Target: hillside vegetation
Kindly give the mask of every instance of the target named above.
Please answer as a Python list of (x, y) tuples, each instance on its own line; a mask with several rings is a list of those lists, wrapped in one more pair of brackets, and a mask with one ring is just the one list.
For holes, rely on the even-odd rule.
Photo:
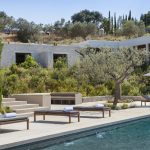
[(135, 37), (139, 37), (150, 33), (150, 12), (145, 14), (141, 14), (140, 20), (138, 20), (132, 15), (130, 10), (128, 15), (125, 14), (121, 16), (117, 16), (117, 14), (112, 14), (109, 10), (108, 17), (104, 17), (103, 14), (97, 11), (83, 10), (71, 16), (71, 21), (67, 21), (63, 18), (57, 21), (52, 24), (37, 24), (33, 22), (30, 22), (22, 18), (15, 19), (15, 18), (8, 16), (5, 12), (1, 11), (0, 14), (0, 36), (4, 42), (10, 42), (37, 43), (58, 44), (69, 44), (79, 42), (90, 39), (97, 40), (111, 40), (111, 41), (128, 39)]

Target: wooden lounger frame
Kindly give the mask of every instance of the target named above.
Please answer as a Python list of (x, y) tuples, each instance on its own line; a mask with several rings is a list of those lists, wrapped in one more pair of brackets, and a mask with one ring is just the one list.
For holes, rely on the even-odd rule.
[(62, 116), (68, 116), (69, 118), (69, 123), (71, 123), (71, 117), (73, 116), (77, 116), (78, 118), (78, 122), (80, 122), (80, 112), (78, 111), (65, 111), (61, 110), (63, 111), (58, 110), (60, 111), (54, 110), (55, 111), (51, 110), (45, 111), (44, 109), (43, 111), (41, 110), (39, 111), (34, 111), (34, 121), (36, 121), (36, 116), (41, 115), (43, 115), (43, 120), (45, 120), (45, 116), (47, 115)]
[(146, 102), (150, 102), (150, 100), (140, 100), (141, 102), (141, 106), (143, 106), (143, 102), (144, 103), (146, 107)]
[(8, 118), (0, 119), (0, 125), (10, 124), (15, 123), (26, 122), (27, 124), (27, 130), (29, 130), (29, 118), (27, 117), (16, 117), (12, 118)]
[(105, 115), (105, 111), (108, 111), (109, 113), (109, 117), (111, 117), (111, 108), (109, 107), (100, 107), (102, 108), (94, 107), (82, 107), (76, 106), (78, 107), (74, 107), (73, 109), (79, 111), (101, 111), (102, 112), (102, 116), (104, 119)]

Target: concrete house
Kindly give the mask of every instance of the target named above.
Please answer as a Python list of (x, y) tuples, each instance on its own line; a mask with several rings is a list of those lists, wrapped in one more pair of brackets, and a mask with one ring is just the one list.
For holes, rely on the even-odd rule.
[(31, 55), (41, 66), (49, 68), (53, 67), (54, 61), (60, 57), (64, 57), (67, 59), (68, 65), (72, 65), (76, 62), (78, 61), (79, 55), (75, 50), (78, 48), (75, 46), (54, 46), (43, 44), (29, 44), (11, 43), (9, 44), (4, 44), (2, 52), (1, 66), (4, 67), (9, 67), (13, 64), (19, 64), (25, 61), (25, 59), (27, 55)]
[(17, 64), (22, 63), (25, 59), (27, 55), (30, 55), (35, 58), (35, 59), (38, 63), (44, 67), (51, 68), (52, 68), (55, 61), (60, 57), (65, 57), (67, 60), (68, 66), (70, 66), (76, 63), (80, 58), (79, 54), (75, 51), (78, 50), (88, 47), (96, 47), (94, 48), (103, 47), (115, 47), (113, 48), (120, 47), (129, 47), (146, 48), (147, 52), (149, 52), (150, 50), (150, 36), (145, 36), (137, 38), (123, 41), (106, 41), (94, 40), (90, 40), (75, 44), (68, 45), (54, 46), (46, 44), (41, 44), (21, 43), (5, 43), (3, 48), (2, 55), (1, 63), (1, 67), (9, 67), (13, 64)]

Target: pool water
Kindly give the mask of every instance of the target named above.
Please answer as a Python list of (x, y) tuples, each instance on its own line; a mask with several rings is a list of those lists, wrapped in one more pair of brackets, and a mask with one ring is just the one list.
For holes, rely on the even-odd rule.
[(57, 143), (55, 144), (52, 142), (45, 142), (48, 144), (43, 144), (43, 148), (42, 145), (42, 141), (39, 149), (36, 144), (36, 148), (32, 146), (32, 148), (30, 146), (26, 147), (22, 147), (23, 150), (28, 150), (33, 149), (40, 150), (149, 150), (150, 148), (150, 118), (146, 118), (148, 119), (143, 119), (138, 121), (134, 121), (129, 123), (124, 123), (119, 125), (115, 125), (110, 127), (104, 128), (100, 128), (89, 132), (89, 134), (86, 133), (84, 137), (84, 133), (82, 133), (82, 138), (75, 138), (75, 140), (73, 140), (73, 134), (71, 140), (67, 139), (68, 140), (59, 143), (56, 139)]
[(147, 120), (135, 122), (134, 124), (130, 124), (123, 127), (118, 127), (118, 128), (103, 132), (98, 132), (92, 135), (83, 138), (68, 142), (45, 148), (42, 150), (149, 150), (150, 148), (150, 119), (147, 119)]

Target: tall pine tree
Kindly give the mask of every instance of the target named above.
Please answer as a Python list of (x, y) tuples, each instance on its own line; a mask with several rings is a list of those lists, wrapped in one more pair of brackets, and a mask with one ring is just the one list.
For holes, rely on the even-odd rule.
[(132, 19), (131, 10), (129, 12), (128, 20), (131, 20)]
[(111, 31), (112, 35), (114, 31), (114, 26), (113, 17), (111, 17)]
[(126, 22), (128, 19), (127, 14), (125, 17)]
[(109, 34), (111, 30), (111, 14), (109, 10)]
[(116, 13), (114, 13), (114, 35), (116, 36), (117, 24), (116, 17)]

